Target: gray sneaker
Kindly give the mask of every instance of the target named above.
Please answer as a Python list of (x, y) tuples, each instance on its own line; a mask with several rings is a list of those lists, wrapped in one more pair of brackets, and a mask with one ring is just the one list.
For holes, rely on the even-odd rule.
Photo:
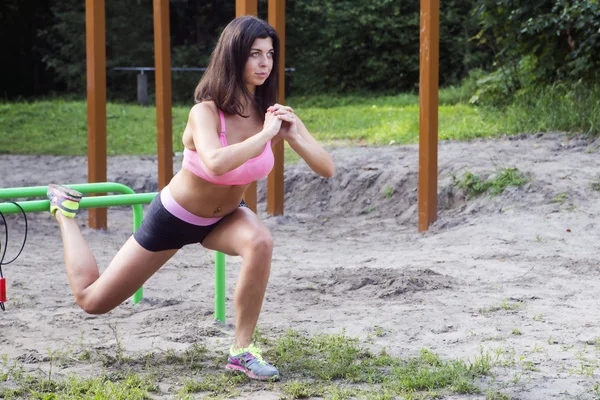
[(253, 345), (252, 344), (247, 348), (241, 349), (234, 355), (231, 350), (228, 358), (228, 362), (225, 369), (241, 371), (247, 374), (248, 377), (252, 379), (263, 380), (279, 380), (279, 372), (275, 367), (264, 361), (260, 354), (261, 350)]
[(48, 185), (47, 196), (50, 201), (50, 211), (52, 215), (56, 217), (56, 212), (59, 211), (65, 216), (69, 218), (74, 218), (79, 208), (79, 204), (82, 197), (81, 193), (73, 189), (64, 186), (53, 184)]

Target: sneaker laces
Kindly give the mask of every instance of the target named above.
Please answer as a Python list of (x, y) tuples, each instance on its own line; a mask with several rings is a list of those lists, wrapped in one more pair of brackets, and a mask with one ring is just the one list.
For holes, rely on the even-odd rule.
[(255, 344), (250, 344), (248, 348), (244, 349), (248, 352), (260, 363), (265, 366), (268, 363), (262, 358), (261, 354), (262, 350), (254, 345)]
[[(253, 357), (254, 361), (259, 363), (262, 365), (267, 365), (268, 363), (262, 358), (261, 354), (262, 350), (254, 345), (255, 344), (250, 344), (248, 347), (240, 349), (236, 352), (235, 356), (240, 355), (244, 353), (248, 353)], [(229, 351), (231, 352), (233, 356), (233, 351)], [(231, 350), (233, 350), (233, 347), (232, 348)]]

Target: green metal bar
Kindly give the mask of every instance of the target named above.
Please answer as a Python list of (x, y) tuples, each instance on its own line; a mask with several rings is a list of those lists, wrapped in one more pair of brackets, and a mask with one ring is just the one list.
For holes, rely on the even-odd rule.
[[(100, 182), (98, 183), (72, 184), (63, 185), (79, 191), (84, 194), (95, 193), (102, 193), (115, 192), (125, 194), (135, 194), (134, 190), (123, 184), (110, 182)], [(32, 186), (30, 187), (8, 188), (0, 188), (0, 199), (8, 199), (38, 197), (45, 197), (48, 187), (46, 186)]]
[(220, 252), (216, 252), (215, 255), (215, 318), (225, 324), (225, 255)]
[[(105, 193), (110, 192), (125, 193), (125, 195), (92, 197), (83, 198), (80, 204), (80, 208), (103, 208), (111, 206), (121, 206), (131, 205), (133, 210), (133, 232), (137, 231), (143, 220), (143, 209), (141, 205), (150, 203), (157, 193), (148, 193), (136, 194), (133, 190), (124, 184), (109, 182), (100, 182), (98, 183), (74, 184), (64, 185), (86, 194), (95, 193)], [(0, 199), (8, 199), (38, 197), (45, 197), (48, 189), (48, 186), (31, 186), (33, 187), (11, 188), (6, 188), (0, 189)], [(45, 212), (49, 210), (49, 200), (34, 201), (18, 202), (25, 212)], [(0, 212), (7, 214), (21, 213), (20, 208), (14, 204), (10, 203), (0, 203)], [(134, 294), (132, 300), (134, 305), (140, 302), (143, 298), (143, 287), (140, 287)]]
[[(86, 197), (81, 200), (80, 208), (103, 208), (113, 206), (122, 206), (131, 205), (133, 210), (133, 232), (137, 231), (143, 221), (143, 209), (141, 205), (150, 203), (157, 193), (136, 193), (126, 185), (110, 182), (73, 184), (64, 185), (86, 194), (116, 192), (125, 194), (102, 196)], [(220, 252), (215, 252), (215, 316), (218, 321), (225, 322), (225, 255)], [(0, 188), (0, 199), (12, 199), (38, 197), (46, 197), (47, 186), (32, 186), (34, 187), (11, 188)], [(49, 208), (49, 200), (34, 200), (17, 202), (25, 212), (47, 212)], [(13, 203), (0, 203), (0, 211), (4, 214), (11, 214), (20, 213), (21, 209)], [(143, 299), (143, 287), (140, 287), (133, 296), (133, 303), (136, 304)]]
[[(109, 182), (100, 182), (98, 183), (72, 184), (63, 185), (74, 189), (84, 194), (113, 192), (125, 194), (135, 194), (134, 190), (124, 184)], [(45, 197), (48, 187), (46, 186), (30, 186), (32, 187), (12, 188), (4, 188), (0, 189), (0, 199), (12, 199), (38, 197)], [(143, 218), (143, 209), (140, 205), (148, 203), (133, 203), (124, 205), (132, 205), (134, 216), (133, 229), (134, 233), (140, 225)], [(39, 212), (48, 211), (48, 206), (44, 209), (39, 210), (36, 208), (27, 212)], [(38, 207), (38, 205), (32, 206), (33, 207)]]
[[(149, 204), (156, 195), (156, 191), (152, 193), (126, 194), (122, 195), (112, 195), (82, 198), (80, 204), (80, 208), (86, 209), (91, 208), (104, 208), (114, 206), (123, 206), (132, 205), (134, 214), (134, 233), (139, 227), (143, 219), (143, 209), (140, 204)], [(34, 212), (47, 212), (50, 206), (48, 200), (34, 200), (30, 201), (15, 202), (22, 207), (24, 211), (29, 213)], [(21, 209), (16, 205), (12, 203), (0, 203), (0, 211), (4, 214), (11, 214), (20, 213)]]

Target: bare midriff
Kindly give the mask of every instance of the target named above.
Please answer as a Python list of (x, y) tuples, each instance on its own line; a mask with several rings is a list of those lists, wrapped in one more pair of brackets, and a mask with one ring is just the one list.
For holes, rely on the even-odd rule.
[(201, 179), (191, 172), (183, 168), (174, 176), (169, 185), (169, 189), (175, 201), (186, 210), (195, 215), (207, 218), (226, 216), (236, 210), (248, 185), (236, 185), (234, 186), (214, 184)]

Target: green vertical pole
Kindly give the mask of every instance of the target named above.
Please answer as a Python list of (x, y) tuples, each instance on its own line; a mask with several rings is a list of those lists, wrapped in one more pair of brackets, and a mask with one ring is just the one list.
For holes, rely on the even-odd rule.
[(215, 254), (215, 318), (225, 324), (225, 254), (217, 251)]
[[(143, 212), (142, 207), (138, 205), (139, 208), (137, 210), (134, 206), (133, 230), (134, 234), (140, 226), (142, 222), (143, 218)], [(134, 294), (132, 297), (133, 303), (135, 305), (139, 303), (143, 298), (143, 286), (141, 286)]]

